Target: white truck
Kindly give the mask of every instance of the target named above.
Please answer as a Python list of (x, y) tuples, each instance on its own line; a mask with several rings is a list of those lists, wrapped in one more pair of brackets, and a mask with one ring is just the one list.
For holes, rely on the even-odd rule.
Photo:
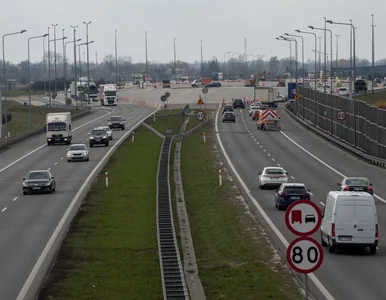
[(103, 85), (99, 85), (99, 91), (98, 98), (100, 101), (102, 106), (117, 106), (118, 102), (117, 90), (117, 86), (114, 84), (107, 84)]
[(57, 113), (48, 113), (46, 116), (46, 125), (45, 127), (47, 135), (47, 145), (53, 145), (56, 143), (63, 143), (70, 144), (72, 140), (71, 117), (71, 112), (59, 112)]

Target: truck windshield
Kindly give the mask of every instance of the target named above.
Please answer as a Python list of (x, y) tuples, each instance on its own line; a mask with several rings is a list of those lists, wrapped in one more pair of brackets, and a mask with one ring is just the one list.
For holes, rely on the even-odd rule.
[(63, 122), (52, 122), (47, 124), (47, 131), (66, 131), (67, 129), (67, 124)]
[(105, 95), (108, 96), (116, 96), (116, 91), (105, 91)]

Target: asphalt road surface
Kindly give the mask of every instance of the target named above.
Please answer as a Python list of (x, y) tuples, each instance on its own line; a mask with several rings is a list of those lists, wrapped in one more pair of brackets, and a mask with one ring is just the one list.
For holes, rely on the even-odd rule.
[[(373, 182), (379, 223), (379, 248), (376, 255), (372, 256), (363, 251), (350, 251), (331, 254), (324, 247), (324, 261), (320, 269), (314, 273), (319, 281), (318, 287), (309, 280), (313, 294), (319, 299), (326, 299), (319, 290), (325, 288), (333, 296), (328, 299), (343, 300), (361, 300), (365, 299), (380, 300), (386, 298), (386, 287), (384, 280), (386, 273), (386, 216), (386, 189), (383, 185), (386, 174), (386, 170), (365, 163), (309, 133), (297, 124), (279, 108), (279, 114), (281, 118), (282, 132), (257, 130), (255, 121), (251, 120), (247, 111), (236, 110), (236, 123), (222, 123), (220, 118), (218, 125), (219, 135), (230, 160), (240, 176), (268, 217), (284, 236), (287, 241), (292, 241), (295, 237), (286, 227), (284, 219), (284, 212), (276, 209), (274, 203), (274, 190), (259, 190), (257, 182), (257, 173), (267, 166), (282, 166), (290, 173), (290, 182), (303, 182), (312, 192), (312, 200), (321, 207), (328, 192), (336, 189), (336, 183), (341, 181), (342, 176), (366, 176)], [(320, 230), (312, 236), (320, 242)], [(281, 245), (282, 251), (286, 249)]]
[[(90, 173), (111, 147), (125, 132), (152, 112), (152, 108), (138, 107), (127, 104), (120, 104), (116, 107), (109, 107), (94, 110), (92, 114), (73, 122), (73, 143), (83, 142), (87, 144), (88, 134), (93, 128), (102, 125), (107, 125), (108, 118), (113, 115), (123, 115), (126, 120), (126, 131), (114, 130), (114, 138), (109, 147), (97, 146), (90, 149), (90, 162), (78, 162), (68, 163), (65, 156), (67, 145), (46, 146), (46, 138), (44, 134), (35, 136), (0, 153), (0, 264), (1, 268), (0, 275), (0, 299), (16, 299), (30, 273), (59, 222), (70, 203)], [(54, 194), (36, 195), (22, 195), (22, 179), (29, 171), (35, 169), (49, 169), (55, 177), (57, 184), (57, 190)]]

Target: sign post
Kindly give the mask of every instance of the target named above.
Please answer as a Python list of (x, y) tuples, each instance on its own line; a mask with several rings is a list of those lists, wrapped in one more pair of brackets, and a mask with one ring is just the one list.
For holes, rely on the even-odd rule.
[(205, 118), (205, 112), (201, 110), (200, 110), (196, 112), (195, 117), (198, 121), (203, 121)]
[(305, 299), (308, 300), (308, 279), (307, 274), (316, 271), (322, 264), (324, 256), (323, 250), (320, 244), (314, 239), (309, 236), (313, 234), (319, 230), (322, 220), (321, 213), (318, 206), (309, 200), (299, 200), (292, 203), (287, 209), (285, 215), (285, 222), (288, 228), (291, 232), (299, 237), (292, 241), (288, 247), (286, 253), (287, 261), (293, 270), (300, 273), (305, 274)]
[(206, 94), (208, 93), (208, 89), (209, 88), (205, 87), (202, 89), (202, 93), (204, 94), (204, 106), (206, 111)]
[(340, 121), (341, 133), (340, 139), (342, 139), (343, 131), (343, 124), (342, 126), (343, 121), (347, 118), (347, 114), (345, 110), (339, 110), (336, 115), (337, 119)]

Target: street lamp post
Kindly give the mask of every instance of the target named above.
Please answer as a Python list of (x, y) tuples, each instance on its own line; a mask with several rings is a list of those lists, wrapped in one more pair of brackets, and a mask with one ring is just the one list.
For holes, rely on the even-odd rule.
[(201, 50), (201, 76), (203, 76), (202, 71), (203, 73), (203, 42), (202, 44), (203, 40), (203, 39), (200, 40)]
[(86, 34), (87, 52), (87, 97), (88, 103), (90, 103), (89, 94), (90, 75), (89, 68), (89, 48), (88, 31), (88, 27), (91, 23), (91, 21), (89, 22), (83, 22), (86, 26)]
[(280, 36), (283, 37), (284, 39), (288, 39), (290, 41), (294, 41), (295, 43), (295, 57), (296, 61), (295, 68), (295, 76), (296, 86), (298, 82), (298, 47), (297, 40), (294, 38), (285, 38), (286, 37)]
[[(322, 54), (321, 47), (322, 39), (323, 39), (322, 37), (318, 37), (319, 41), (319, 53), (318, 51), (319, 55), (319, 70), (318, 68), (319, 74), (322, 68), (321, 67), (321, 52)], [(317, 51), (316, 48), (315, 50)]]
[(117, 52), (118, 54), (117, 45), (117, 30), (115, 30), (115, 66), (116, 84), (118, 84), (118, 59)]
[(310, 35), (314, 35), (315, 41), (315, 49), (314, 68), (314, 125), (316, 128), (316, 91), (317, 85), (316, 81), (317, 65), (317, 50), (316, 52), (317, 46), (317, 36), (315, 33), (306, 31), (302, 31), (297, 29), (296, 32)]
[(148, 44), (147, 35), (147, 31), (145, 31), (145, 52), (146, 68), (146, 79), (147, 79), (149, 75), (148, 74)]
[[(24, 33), (28, 31), (26, 30), (21, 30), (21, 31), (10, 33), (4, 34), (2, 37), (2, 47), (3, 65), (4, 89), (3, 87), (4, 99), (5, 116), (4, 125), (4, 136), (8, 137), (7, 126), (8, 121), (7, 118), (7, 110), (6, 93), (6, 89), (7, 85), (6, 81), (5, 54), (5, 37), (13, 35), (23, 34)], [(0, 137), (3, 137), (2, 128), (3, 128), (2, 111), (2, 98), (0, 94)]]
[(42, 40), (43, 42), (43, 74), (44, 88), (44, 92), (45, 96), (47, 94), (46, 87), (46, 61), (45, 44), (45, 40), (44, 36)]
[(57, 39), (56, 38), (56, 26), (57, 28), (58, 24), (51, 24), (54, 28), (54, 41), (54, 73), (55, 76), (54, 81), (54, 92), (55, 96), (57, 92), (57, 60), (56, 43)]
[(335, 34), (336, 40), (336, 68), (338, 73), (338, 66), (339, 68), (338, 61), (338, 49), (339, 43), (338, 45), (339, 38), (339, 34), (337, 34), (336, 36)]
[[(297, 35), (293, 35), (286, 33), (284, 35), (292, 37), (298, 37), (302, 39), (302, 75), (303, 73), (302, 79), (304, 75), (304, 69), (305, 71), (304, 66), (304, 40), (303, 36)], [(303, 83), (303, 80), (302, 81)]]
[[(67, 52), (66, 50), (67, 44), (76, 42), (74, 41), (68, 41), (70, 42), (65, 42), (64, 50), (63, 53), (65, 65), (64, 66), (64, 74), (65, 90), (65, 100), (67, 100), (67, 60)], [(83, 39), (79, 39), (75, 41), (78, 42), (82, 40)]]
[[(291, 86), (292, 84), (292, 76), (293, 72), (292, 67), (292, 40), (287, 38), (285, 38), (282, 36), (278, 37), (280, 38), (276, 38), (277, 40), (288, 41), (290, 45), (290, 68), (291, 76), (290, 81), (291, 79)], [(293, 93), (291, 93), (291, 98), (289, 99), (292, 99)]]
[(82, 61), (81, 60), (81, 54), (80, 47), (83, 46), (88, 46), (88, 45), (93, 43), (95, 41), (92, 41), (83, 43), (77, 45), (78, 47), (79, 59), (78, 63), (79, 61), (79, 77), (82, 77), (81, 68)]
[(230, 54), (232, 52), (230, 51), (226, 51), (228, 52), (224, 52), (224, 69), (225, 73), (227, 68), (226, 67), (226, 54)]
[(174, 66), (175, 80), (177, 84), (177, 72), (176, 57), (176, 38), (174, 38)]
[(76, 29), (78, 26), (79, 25), (73, 26), (72, 25), (69, 27), (73, 28), (73, 33), (74, 49), (74, 98), (76, 102), (76, 107), (78, 107), (78, 101), (77, 84), (77, 80), (76, 63)]
[(62, 37), (63, 39), (62, 44), (62, 48), (63, 54), (62, 59), (63, 75), (63, 87), (65, 91), (66, 85), (64, 81), (64, 66), (65, 64), (64, 59), (64, 55), (65, 41), (64, 36), (65, 38), (65, 29), (62, 29)]
[(372, 30), (372, 77), (371, 75), (372, 83), (372, 93), (374, 93), (374, 77), (375, 73), (374, 69), (375, 57), (375, 49), (374, 32), (374, 27), (375, 29), (374, 20), (374, 16), (373, 14), (371, 15), (372, 19), (372, 26), (371, 24)]
[(43, 38), (47, 36), (48, 36), (48, 32), (47, 34), (36, 36), (28, 38), (28, 88), (29, 94), (28, 92), (29, 106), (29, 131), (33, 130), (32, 129), (31, 118), (31, 76), (30, 57), (30, 40), (39, 38)]
[[(63, 37), (61, 38), (56, 39), (52, 40), (49, 40), (48, 38), (48, 44), (50, 44), (50, 42), (54, 42), (54, 46), (56, 43), (56, 41), (61, 40), (65, 41), (63, 40), (67, 39), (67, 37)], [(56, 98), (57, 91), (56, 78), (55, 79), (54, 83), (55, 82), (54, 86), (55, 90), (53, 94), (54, 94)], [(56, 60), (55, 62), (55, 77), (56, 75)], [(55, 53), (55, 58), (56, 56), (56, 51)], [(50, 100), (51, 102), (51, 98), (50, 96)]]
[[(356, 110), (355, 89), (352, 89), (352, 79), (353, 77), (355, 81), (356, 58), (355, 35), (355, 28), (353, 24), (352, 25), (352, 21), (350, 18), (350, 23), (335, 22), (331, 20), (327, 20), (326, 23), (341, 25), (350, 26), (352, 34), (350, 34), (350, 62), (353, 61), (353, 67), (352, 76), (350, 76), (349, 86), (350, 92), (350, 97), (354, 102), (354, 146), (356, 149), (356, 125), (357, 121)], [(351, 50), (353, 47), (353, 55), (351, 55), (352, 51)], [(351, 41), (352, 38), (352, 43)]]

